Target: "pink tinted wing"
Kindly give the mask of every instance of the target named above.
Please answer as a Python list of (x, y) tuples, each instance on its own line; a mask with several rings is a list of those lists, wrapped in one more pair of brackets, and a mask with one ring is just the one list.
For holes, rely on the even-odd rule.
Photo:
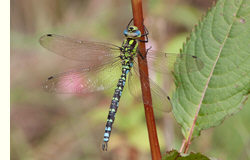
[(81, 67), (75, 68), (69, 71), (54, 75), (50, 77), (43, 83), (43, 87), (47, 92), (62, 93), (66, 93), (83, 94), (100, 91), (110, 88), (117, 85), (116, 84), (117, 82), (121, 73), (121, 64), (118, 58), (116, 60), (111, 63), (104, 65), (106, 66), (101, 66), (97, 68), (93, 67), (89, 67), (87, 68)]

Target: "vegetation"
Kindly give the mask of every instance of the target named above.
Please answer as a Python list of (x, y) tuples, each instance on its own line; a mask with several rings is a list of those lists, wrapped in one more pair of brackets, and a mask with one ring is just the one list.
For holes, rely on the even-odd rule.
[[(50, 54), (39, 45), (38, 40), (40, 36), (46, 33), (54, 33), (82, 39), (109, 42), (120, 45), (122, 38), (122, 32), (125, 28), (127, 23), (132, 18), (131, 4), (126, 1), (108, 1), (104, 3), (95, 0), (55, 1), (46, 0), (42, 1), (29, 0), (17, 1), (11, 0), (11, 159), (52, 159), (56, 160), (77, 159), (131, 159), (150, 159), (151, 155), (150, 151), (143, 107), (125, 90), (120, 105), (109, 146), (110, 151), (106, 153), (102, 152), (100, 146), (103, 136), (103, 131), (109, 105), (113, 90), (83, 96), (65, 95), (55, 95), (44, 92), (41, 87), (42, 82), (52, 73), (57, 73), (71, 67), (76, 64), (60, 57)], [(176, 91), (170, 78), (163, 78), (168, 93), (172, 94), (174, 117), (170, 114), (155, 111), (155, 116), (162, 155), (168, 150), (183, 148), (183, 152), (188, 151), (199, 152), (207, 156), (225, 160), (250, 159), (250, 129), (249, 124), (250, 103), (246, 100), (249, 93), (249, 46), (249, 27), (250, 22), (249, 13), (249, 0), (220, 0), (204, 17), (195, 28), (183, 48), (182, 52), (198, 55), (204, 61), (205, 67), (201, 72), (191, 74), (191, 81), (187, 81), (188, 75), (175, 75)], [(158, 50), (178, 53), (186, 37), (198, 20), (207, 9), (212, 6), (212, 1), (197, 1), (189, 0), (171, 1), (149, 0), (144, 5), (144, 22), (150, 32), (149, 45)], [(205, 46), (210, 57), (205, 56), (205, 52), (200, 45), (202, 40), (207, 42)], [(219, 124), (227, 117), (241, 109), (241, 111), (223, 122), (219, 127), (210, 128)], [(191, 145), (187, 145), (191, 139), (198, 136), (200, 131), (208, 128), (198, 138), (194, 139)], [(229, 83), (233, 86), (222, 90), (218, 89)], [(176, 151), (172, 151), (168, 156), (180, 155)], [(195, 117), (198, 117), (191, 134), (191, 130)], [(200, 92), (195, 92), (191, 86), (196, 86)], [(234, 70), (233, 74), (223, 74)], [(209, 89), (203, 90), (208, 83)], [(213, 67), (216, 61), (217, 66)], [(180, 94), (185, 92), (185, 96)]]

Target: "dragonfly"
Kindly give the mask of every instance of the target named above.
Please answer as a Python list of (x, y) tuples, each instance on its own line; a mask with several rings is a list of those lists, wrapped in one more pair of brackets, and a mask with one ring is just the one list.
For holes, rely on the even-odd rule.
[[(144, 43), (148, 42), (148, 30), (144, 27), (145, 34), (142, 34), (138, 27), (131, 25), (132, 19), (127, 26), (123, 33), (124, 39), (121, 46), (118, 46), (111, 43), (79, 40), (58, 35), (52, 34), (47, 34), (41, 37), (39, 41), (42, 46), (51, 52), (69, 59), (81, 62), (80, 66), (67, 71), (49, 77), (43, 84), (43, 88), (48, 92), (63, 93), (86, 94), (107, 89), (116, 86), (110, 105), (106, 124), (104, 134), (102, 146), (102, 151), (107, 151), (110, 136), (122, 93), (128, 77), (129, 89), (132, 95), (136, 96), (140, 90), (138, 89), (139, 80), (139, 76), (147, 76), (142, 71), (140, 75), (137, 62), (138, 57), (147, 58), (149, 65), (149, 70), (162, 73), (168, 73), (167, 69), (170, 64), (185, 66), (179, 73), (187, 73), (200, 70), (203, 68), (203, 62), (198, 57), (187, 54), (178, 54), (155, 51), (148, 49), (145, 57), (143, 57), (139, 50), (138, 45), (140, 43)], [(150, 85), (153, 101), (153, 105), (156, 104), (161, 105), (166, 107), (166, 110), (171, 111), (171, 105), (169, 105), (169, 98), (163, 89), (150, 78)], [(144, 101), (143, 104), (151, 104), (150, 102)], [(146, 40), (140, 40), (144, 35)]]

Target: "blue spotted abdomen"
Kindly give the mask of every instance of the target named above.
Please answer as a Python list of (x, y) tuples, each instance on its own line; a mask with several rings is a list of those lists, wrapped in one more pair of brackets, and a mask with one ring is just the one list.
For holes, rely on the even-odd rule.
[(117, 84), (117, 86), (114, 93), (111, 103), (108, 116), (107, 121), (105, 128), (104, 138), (103, 141), (102, 148), (105, 152), (107, 150), (107, 146), (110, 136), (112, 130), (112, 126), (114, 122), (116, 113), (119, 105), (119, 103), (122, 93), (124, 87), (126, 82), (127, 74), (129, 73), (130, 69), (133, 65), (133, 63), (130, 63), (130, 65), (123, 65), (122, 68), (122, 74)]

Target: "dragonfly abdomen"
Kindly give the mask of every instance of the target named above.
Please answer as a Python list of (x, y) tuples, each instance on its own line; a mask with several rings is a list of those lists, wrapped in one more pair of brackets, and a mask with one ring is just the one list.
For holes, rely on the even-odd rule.
[(102, 149), (105, 151), (107, 151), (107, 146), (110, 136), (112, 130), (112, 126), (114, 122), (116, 113), (119, 105), (120, 98), (122, 94), (124, 86), (125, 86), (127, 74), (128, 74), (132, 65), (132, 62), (129, 67), (129, 65), (123, 65), (122, 70), (122, 74), (117, 84), (117, 86), (114, 93), (111, 103), (108, 116), (107, 121), (105, 128), (104, 138), (103, 140)]

